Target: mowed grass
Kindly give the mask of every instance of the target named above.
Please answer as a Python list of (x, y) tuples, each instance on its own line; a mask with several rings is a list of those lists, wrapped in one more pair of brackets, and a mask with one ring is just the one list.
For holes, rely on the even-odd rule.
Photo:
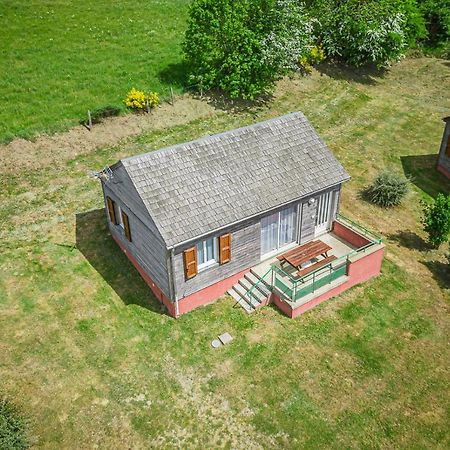
[(180, 89), (177, 75), (172, 77), (165, 72), (167, 68), (181, 62), (180, 44), (183, 38), (188, 0), (128, 0), (117, 2), (101, 0), (95, 2), (34, 0), (25, 2), (4, 0), (0, 12), (0, 58), (1, 62), (0, 93), (2, 104), (0, 111), (0, 142), (9, 140), (17, 136), (30, 138), (37, 132), (53, 132), (75, 124), (86, 117), (87, 111), (111, 104), (121, 106), (123, 98), (131, 87), (155, 91), (167, 96), (170, 85), (176, 90)]
[[(429, 201), (436, 191), (449, 191), (450, 185), (429, 164), (439, 145), (442, 129), (441, 116), (450, 106), (446, 93), (450, 68), (437, 59), (404, 60), (384, 77), (350, 78), (347, 72), (329, 67), (310, 77), (282, 81), (273, 103), (257, 110), (235, 114), (219, 112), (207, 119), (143, 135), (123, 145), (70, 159), (65, 168), (11, 173), (1, 194), (0, 233), (3, 244), (0, 261), (0, 392), (14, 400), (29, 417), (37, 448), (268, 448), (449, 448), (449, 275), (445, 257), (448, 246), (436, 251), (427, 247), (419, 225), (421, 200)], [(343, 212), (385, 235), (388, 250), (381, 277), (354, 288), (292, 321), (270, 306), (248, 316), (228, 298), (174, 320), (166, 315), (143, 281), (108, 234), (99, 185), (85, 174), (122, 157), (279, 115), (292, 110), (303, 110), (354, 178), (344, 189)], [(409, 170), (420, 172), (404, 205), (393, 210), (382, 210), (363, 201), (358, 193), (384, 167), (405, 174), (405, 158), (410, 161)], [(211, 340), (226, 330), (235, 337), (231, 344), (215, 351), (210, 347)]]

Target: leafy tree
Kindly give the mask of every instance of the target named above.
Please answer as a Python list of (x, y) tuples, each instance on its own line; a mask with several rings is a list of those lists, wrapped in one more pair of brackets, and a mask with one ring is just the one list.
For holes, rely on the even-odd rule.
[(425, 21), (428, 34), (428, 42), (432, 44), (437, 44), (439, 41), (444, 42), (450, 40), (450, 0), (418, 0), (418, 4)]
[(188, 25), (183, 48), (190, 72), (189, 81), (206, 90), (218, 88), (234, 98), (252, 99), (261, 94), (270, 92), (277, 78), (288, 70), (295, 67), (296, 62), (312, 41), (312, 27), (308, 25), (308, 19), (302, 5), (295, 0), (194, 0), (190, 7)]
[(430, 243), (438, 248), (443, 243), (449, 240), (450, 236), (450, 194), (446, 196), (443, 194), (439, 194), (433, 204), (428, 204), (424, 205), (423, 215), (423, 221), (424, 230), (428, 235)]
[(406, 48), (420, 37), (425, 36), (425, 29), (423, 19), (414, 0), (314, 0), (311, 5), (311, 9), (317, 11), (319, 30), (325, 50), (328, 54), (354, 66), (361, 66), (367, 64), (374, 64), (379, 68), (388, 66), (392, 62), (400, 59), (403, 55)]

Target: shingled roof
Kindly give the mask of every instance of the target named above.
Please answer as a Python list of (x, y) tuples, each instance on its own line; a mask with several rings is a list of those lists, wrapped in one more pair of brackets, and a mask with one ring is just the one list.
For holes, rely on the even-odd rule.
[(230, 131), (121, 160), (123, 165), (142, 200), (168, 246), (172, 246), (187, 241), (298, 199), (304, 196), (348, 180), (349, 176), (327, 147), (301, 112), (297, 112)]

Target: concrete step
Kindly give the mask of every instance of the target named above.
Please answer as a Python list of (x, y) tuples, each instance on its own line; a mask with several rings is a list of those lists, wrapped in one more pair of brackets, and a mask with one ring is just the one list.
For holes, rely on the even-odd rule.
[(260, 301), (259, 301), (252, 295), (247, 295), (248, 289), (241, 283), (240, 279), (239, 282), (235, 285), (233, 287), (243, 299), (244, 300), (251, 305), (252, 308), (255, 309), (260, 306)]
[(264, 296), (266, 298), (270, 295), (270, 291), (264, 282), (264, 280), (260, 280), (256, 274), (250, 272), (244, 276), (248, 281), (254, 285), (256, 285), (256, 289), (260, 291)]
[(260, 304), (265, 298), (264, 294), (256, 288), (255, 289), (254, 284), (244, 277), (239, 280), (238, 283), (246, 290), (246, 294), (247, 294), (245, 298), (247, 299), (250, 297), (252, 297)]
[(226, 292), (232, 297), (233, 297), (240, 306), (244, 308), (244, 309), (247, 313), (251, 313), (255, 310), (254, 309), (246, 300), (242, 298), (240, 294), (232, 287)]
[[(262, 284), (270, 291), (271, 285), (271, 279), (269, 274), (267, 277), (267, 279), (262, 280)], [(252, 274), (255, 278), (260, 279), (261, 276), (252, 269), (250, 269), (250, 274)]]

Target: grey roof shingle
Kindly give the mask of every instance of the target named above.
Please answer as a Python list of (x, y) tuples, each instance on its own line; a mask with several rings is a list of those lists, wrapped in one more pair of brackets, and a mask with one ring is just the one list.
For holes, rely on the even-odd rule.
[(296, 112), (287, 115), (238, 129), (192, 141), (134, 157), (126, 158), (121, 161), (136, 189), (168, 246), (175, 245), (297, 199), (306, 195), (345, 181), (350, 177), (327, 147), (301, 112)]

